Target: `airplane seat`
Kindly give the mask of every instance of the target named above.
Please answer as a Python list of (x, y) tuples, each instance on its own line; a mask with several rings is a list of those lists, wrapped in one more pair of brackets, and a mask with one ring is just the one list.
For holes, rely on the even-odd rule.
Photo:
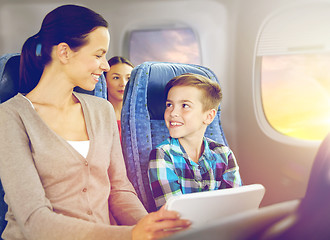
[(330, 190), (329, 192), (330, 184), (330, 132), (320, 145), (320, 146), (315, 158), (311, 171), (307, 188), (306, 193), (299, 206), (296, 212), (290, 215), (286, 218), (276, 223), (262, 232), (260, 239), (269, 240), (277, 240), (284, 239), (288, 240), (303, 239), (314, 239), (321, 240), (330, 239), (330, 231), (329, 227), (330, 217)]
[[(11, 53), (0, 56), (0, 104), (15, 96), (19, 91), (19, 76), (20, 54), (18, 53)], [(80, 92), (91, 94), (100, 97), (107, 99), (107, 95), (106, 82), (105, 77), (102, 75), (99, 82), (95, 88), (95, 90), (89, 92), (75, 87), (75, 91)], [(0, 236), (3, 231), (7, 223), (5, 219), (5, 215), (8, 209), (8, 207), (4, 200), (4, 191), (1, 182), (1, 175), (0, 177)]]
[[(164, 89), (167, 82), (176, 76), (186, 73), (195, 73), (203, 75), (215, 81), (219, 82), (214, 73), (206, 67), (190, 64), (159, 62), (146, 62), (135, 67), (132, 72), (130, 80), (126, 86), (121, 118), (122, 132), (122, 147), (128, 176), (134, 187), (140, 199), (146, 208), (148, 212), (155, 211), (156, 209), (150, 188), (147, 173), (150, 151), (167, 138), (169, 137), (169, 133), (164, 121), (165, 99)], [(217, 114), (214, 120), (208, 127), (205, 135), (214, 140), (228, 146), (221, 124), (220, 117), (221, 112), (219, 107)]]
[[(10, 98), (16, 95), (18, 91), (19, 71), (20, 55), (19, 53), (11, 53), (9, 54), (5, 54), (0, 57), (0, 104), (6, 101)], [(8, 207), (4, 200), (4, 190), (0, 180), (0, 233), (2, 233), (7, 223), (5, 219), (5, 215), (8, 209)]]
[(18, 93), (19, 76), (19, 72), (20, 54), (18, 53), (9, 53), (11, 54), (6, 54), (0, 57), (0, 77), (1, 75), (0, 82), (0, 103), (2, 103), (14, 96)]

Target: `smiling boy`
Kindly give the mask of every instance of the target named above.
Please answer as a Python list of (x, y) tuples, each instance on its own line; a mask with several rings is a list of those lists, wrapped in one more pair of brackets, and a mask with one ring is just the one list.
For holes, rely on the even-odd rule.
[(218, 107), (222, 98), (221, 88), (217, 83), (199, 74), (195, 74), (187, 73), (174, 78), (168, 82), (165, 88), (165, 93), (167, 97), (164, 116), (165, 122), (171, 136), (150, 152), (148, 174), (151, 190), (158, 210), (172, 196), (190, 193), (235, 187), (241, 186), (242, 184), (238, 166), (233, 152), (226, 146), (204, 137), (207, 126), (211, 123), (216, 115)]

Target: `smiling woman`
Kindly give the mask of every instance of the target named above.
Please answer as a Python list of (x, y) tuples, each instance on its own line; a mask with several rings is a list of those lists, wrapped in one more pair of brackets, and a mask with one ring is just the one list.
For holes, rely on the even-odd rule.
[[(148, 239), (151, 235), (159, 238), (173, 234), (176, 230), (162, 231), (168, 227), (184, 229), (189, 226), (189, 222), (180, 219), (176, 213), (164, 210), (148, 215), (127, 177), (114, 110), (111, 104), (104, 99), (84, 94), (73, 92), (74, 87), (78, 86), (86, 90), (92, 90), (102, 73), (110, 70), (105, 56), (110, 40), (107, 23), (103, 17), (90, 9), (75, 5), (62, 5), (47, 14), (38, 33), (27, 39), (22, 49), (20, 69), (21, 87), (17, 95), (0, 105), (0, 156), (0, 175), (5, 193), (5, 199), (8, 205), (6, 216), (8, 223), (2, 235), (2, 239), (68, 239)], [(156, 227), (159, 222), (165, 223), (160, 229)]]

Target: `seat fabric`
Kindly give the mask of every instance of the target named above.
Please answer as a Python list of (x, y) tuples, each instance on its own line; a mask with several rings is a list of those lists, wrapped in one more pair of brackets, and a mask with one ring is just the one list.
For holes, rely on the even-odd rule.
[[(134, 68), (129, 82), (126, 86), (121, 118), (122, 132), (122, 142), (123, 152), (126, 164), (128, 176), (132, 183), (141, 201), (149, 212), (157, 210), (150, 190), (147, 172), (150, 151), (167, 138), (169, 137), (169, 133), (164, 121), (165, 99), (164, 89), (167, 82), (176, 76), (186, 73), (196, 73), (207, 77), (214, 81), (219, 82), (214, 73), (209, 69), (205, 67), (191, 64), (160, 62), (146, 62)], [(220, 116), (221, 112), (219, 107), (217, 114), (213, 122), (208, 126), (205, 136), (225, 145), (228, 145), (221, 125)]]

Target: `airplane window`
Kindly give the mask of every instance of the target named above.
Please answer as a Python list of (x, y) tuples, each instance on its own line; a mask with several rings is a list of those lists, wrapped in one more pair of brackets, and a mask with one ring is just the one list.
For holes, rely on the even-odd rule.
[(136, 30), (131, 32), (129, 43), (129, 57), (132, 63), (136, 65), (146, 61), (162, 61), (182, 63), (201, 64), (201, 61), (199, 43), (195, 34), (190, 28), (180, 28), (178, 29), (168, 29), (146, 30)]
[(294, 55), (262, 56), (261, 63), (261, 94), (263, 109), (268, 122), (275, 129), (282, 134), (300, 139), (313, 140), (322, 140), (330, 130), (330, 53), (326, 54), (298, 54)]

